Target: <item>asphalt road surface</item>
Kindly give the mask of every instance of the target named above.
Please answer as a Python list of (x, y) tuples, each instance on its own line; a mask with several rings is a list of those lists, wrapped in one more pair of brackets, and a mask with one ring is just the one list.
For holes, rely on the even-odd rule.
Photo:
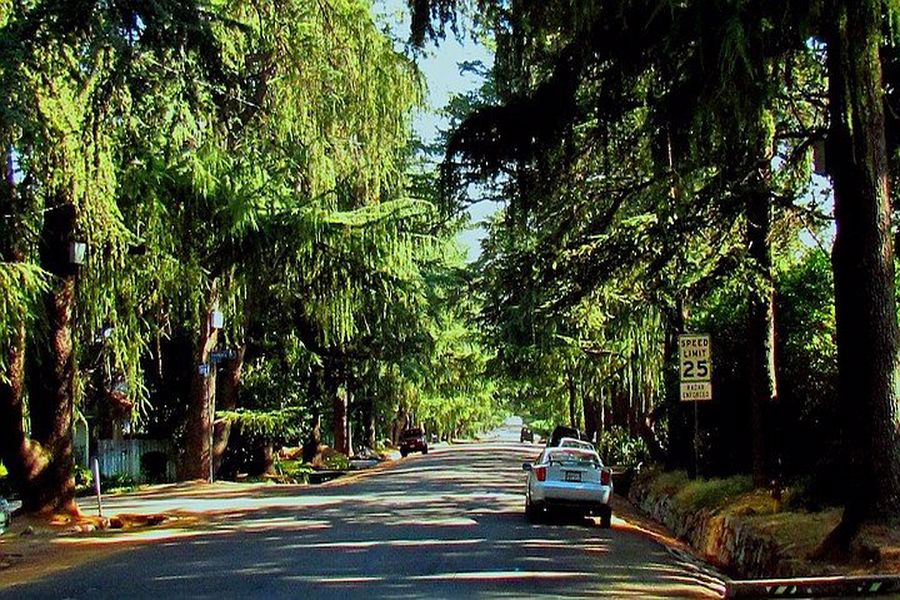
[[(105, 598), (364, 598), (368, 599), (443, 598), (719, 598), (718, 582), (660, 544), (614, 520), (613, 529), (600, 529), (592, 519), (531, 525), (523, 518), (523, 460), (535, 458), (541, 448), (500, 435), (486, 441), (436, 450), (425, 456), (414, 456), (346, 483), (321, 487), (271, 486), (251, 492), (218, 490), (210, 497), (167, 493), (140, 497), (141, 508), (217, 511), (215, 519), (200, 526), (171, 527), (134, 534), (104, 534), (134, 537), (120, 551), (45, 579), (0, 590), (0, 599), (63, 598), (94, 600)], [(129, 510), (129, 497), (111, 502), (111, 510)]]

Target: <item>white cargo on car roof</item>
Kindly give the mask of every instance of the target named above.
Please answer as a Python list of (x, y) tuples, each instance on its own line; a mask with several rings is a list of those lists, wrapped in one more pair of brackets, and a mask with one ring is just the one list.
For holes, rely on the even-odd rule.
[(548, 510), (559, 510), (600, 517), (602, 527), (609, 527), (611, 523), (611, 511), (610, 502), (613, 488), (610, 470), (605, 468), (595, 450), (579, 447), (558, 447), (546, 448), (536, 462), (523, 464), (523, 469), (528, 472), (526, 487), (526, 516), (533, 521), (540, 519)]
[(593, 451), (595, 450), (593, 444), (587, 441), (569, 437), (561, 438), (557, 446), (561, 448), (579, 448), (588, 450)]

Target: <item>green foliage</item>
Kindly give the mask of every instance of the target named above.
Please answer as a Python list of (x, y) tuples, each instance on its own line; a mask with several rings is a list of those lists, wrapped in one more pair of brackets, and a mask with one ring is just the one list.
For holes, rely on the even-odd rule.
[(554, 419), (535, 419), (533, 420), (527, 420), (526, 424), (532, 431), (543, 439), (548, 439), (558, 423), (558, 421)]
[(267, 411), (247, 409), (240, 409), (232, 411), (223, 411), (217, 412), (217, 418), (229, 421), (232, 425), (240, 428), (243, 433), (255, 439), (298, 441), (303, 408), (299, 407), (290, 407), (284, 409)]
[(101, 479), (101, 489), (104, 494), (122, 493), (126, 493), (134, 491), (140, 488), (140, 484), (127, 474), (116, 474), (118, 475), (104, 476)]
[(350, 466), (349, 460), (347, 456), (338, 452), (333, 452), (324, 457), (323, 464), (323, 468), (327, 470), (348, 470)]
[(8, 362), (11, 347), (16, 341), (19, 325), (33, 326), (40, 312), (39, 303), (41, 296), (48, 291), (52, 278), (36, 265), (24, 263), (8, 263), (0, 262), (0, 382), (6, 382), (8, 378)]
[(618, 427), (613, 427), (602, 432), (597, 444), (597, 451), (606, 464), (627, 469), (638, 469), (649, 460), (645, 443), (641, 439), (630, 435), (625, 429)]
[(279, 475), (279, 479), (285, 483), (308, 483), (310, 474), (315, 470), (309, 465), (298, 460), (278, 460), (275, 464), (275, 472)]
[[(474, 403), (465, 397), (477, 368), (477, 343), (460, 313), (448, 317), (451, 272), (462, 269), (452, 238), (457, 231), (435, 208), (434, 186), (416, 187), (412, 183), (411, 117), (425, 93), (419, 72), (372, 22), (369, 4), (362, 0), (133, 4), (124, 11), (114, 2), (73, 14), (56, 4), (45, 7), (27, 2), (0, 12), (0, 89), (7, 101), (0, 117), (0, 141), (16, 167), (15, 184), (4, 188), (2, 234), (14, 240), (40, 229), (44, 214), (62, 204), (76, 207), (77, 237), (88, 244), (88, 259), (77, 275), (75, 332), (82, 410), (91, 418), (103, 417), (110, 388), (133, 400), (135, 428), (149, 421), (166, 435), (178, 435), (196, 358), (185, 361), (184, 346), (192, 343), (213, 299), (227, 316), (219, 347), (249, 347), (236, 409), (219, 414), (252, 437), (298, 444), (310, 430), (312, 417), (329, 404), (315, 387), (327, 363), (366, 373), (380, 413), (397, 411), (390, 387), (397, 380), (408, 391), (406, 405), (449, 427), (455, 418), (476, 429), (487, 419), (490, 385), (478, 390)], [(5, 241), (2, 250), (19, 258), (0, 265), (0, 376), (7, 377), (6, 364), (20, 324), (37, 338), (41, 300), (52, 284), (31, 241), (9, 250)], [(431, 367), (446, 369), (441, 389), (426, 389)], [(434, 347), (455, 364), (442, 366), (430, 359)]]
[(841, 425), (837, 410), (837, 350), (835, 340), (835, 320), (832, 275), (830, 257), (818, 250), (811, 250), (779, 274), (777, 282), (776, 309), (779, 316), (776, 333), (780, 353), (779, 372), (780, 381), (784, 382), (779, 395), (785, 409), (784, 417), (794, 430), (784, 441), (786, 471), (799, 475), (810, 474), (820, 480), (819, 490), (838, 484), (837, 475), (840, 452), (839, 444)]
[(676, 493), (675, 500), (678, 504), (690, 510), (715, 509), (722, 507), (739, 496), (752, 490), (753, 484), (750, 476), (735, 476), (730, 478), (718, 479), (700, 479), (687, 481)]
[(672, 498), (675, 503), (683, 509), (690, 510), (698, 510), (705, 509), (714, 510), (722, 507), (753, 490), (752, 480), (746, 476), (737, 476), (726, 478), (702, 479), (690, 479), (685, 471), (678, 471), (661, 472), (655, 469), (649, 469), (642, 473), (640, 477), (649, 479), (650, 492), (656, 496), (667, 496)]
[(89, 490), (93, 489), (93, 471), (88, 468), (80, 468), (76, 466), (76, 469), (74, 474), (76, 487), (83, 490)]
[(662, 495), (673, 496), (688, 483), (689, 477), (685, 471), (677, 471), (661, 472), (657, 469), (648, 469), (640, 476), (651, 479), (650, 488), (655, 495)]

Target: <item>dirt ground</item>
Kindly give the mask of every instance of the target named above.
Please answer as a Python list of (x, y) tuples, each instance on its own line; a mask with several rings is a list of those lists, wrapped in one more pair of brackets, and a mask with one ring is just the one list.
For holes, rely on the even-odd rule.
[[(0, 584), (13, 584), (40, 578), (84, 563), (103, 558), (111, 554), (140, 544), (153, 542), (166, 537), (166, 533), (176, 526), (180, 529), (199, 526), (204, 520), (203, 515), (168, 514), (118, 514), (105, 518), (88, 515), (76, 520), (68, 517), (56, 517), (14, 516), (12, 526), (0, 540)], [(159, 532), (160, 536), (147, 536), (144, 532)]]

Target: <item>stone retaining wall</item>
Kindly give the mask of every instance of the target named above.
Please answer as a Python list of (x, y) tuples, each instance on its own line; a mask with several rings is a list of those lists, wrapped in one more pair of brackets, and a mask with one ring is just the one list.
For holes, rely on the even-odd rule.
[(718, 514), (708, 509), (689, 511), (676, 506), (672, 497), (665, 495), (654, 495), (650, 489), (651, 478), (638, 476), (629, 489), (629, 500), (636, 506), (671, 530), (676, 536), (689, 544), (695, 551), (733, 576), (747, 578), (770, 577), (780, 572), (781, 558), (777, 545), (770, 537), (750, 527), (744, 517)]

